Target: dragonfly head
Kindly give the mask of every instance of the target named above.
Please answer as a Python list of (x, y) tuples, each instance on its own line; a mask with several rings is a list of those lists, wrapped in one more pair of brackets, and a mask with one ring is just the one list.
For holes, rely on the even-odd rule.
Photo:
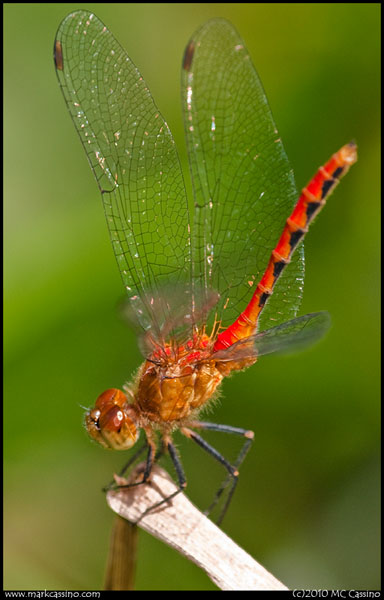
[(96, 441), (106, 448), (117, 450), (126, 450), (132, 447), (138, 439), (139, 431), (136, 421), (137, 421), (134, 409), (128, 402), (126, 395), (121, 391), (117, 389), (108, 389), (99, 396), (96, 401), (95, 406), (86, 413), (85, 424), (89, 435)]

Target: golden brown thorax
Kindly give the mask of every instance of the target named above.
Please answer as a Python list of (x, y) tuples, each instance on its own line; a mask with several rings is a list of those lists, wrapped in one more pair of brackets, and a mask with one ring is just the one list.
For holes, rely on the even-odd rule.
[(217, 368), (215, 361), (201, 362), (186, 364), (181, 360), (167, 365), (159, 365), (146, 361), (139, 372), (137, 390), (135, 396), (135, 402), (141, 414), (151, 421), (158, 423), (168, 423), (185, 419), (194, 413), (211, 398), (224, 377)]
[(256, 358), (227, 361), (217, 360), (208, 342), (208, 337), (204, 335), (173, 351), (169, 345), (154, 352), (141, 366), (133, 383), (125, 386), (123, 392), (116, 389), (109, 389), (99, 396), (93, 409), (88, 411), (86, 417), (86, 426), (90, 436), (105, 447), (121, 450), (129, 449), (137, 441), (139, 428), (143, 428), (149, 441), (153, 442), (154, 429), (158, 429), (166, 436), (176, 427), (188, 425), (189, 421), (195, 420), (201, 408), (213, 398), (223, 378), (236, 370), (241, 370), (254, 363)]

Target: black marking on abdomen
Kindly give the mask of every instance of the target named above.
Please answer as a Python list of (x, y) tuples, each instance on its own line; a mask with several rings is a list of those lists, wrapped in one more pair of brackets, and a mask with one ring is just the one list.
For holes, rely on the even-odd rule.
[(336, 179), (332, 178), (331, 179), (325, 180), (322, 186), (321, 194), (321, 198), (324, 199), (327, 194), (328, 194), (330, 190), (336, 183)]
[(343, 172), (344, 171), (344, 167), (340, 166), (341, 167), (336, 168), (332, 175), (334, 177), (332, 178), (338, 179)]
[(271, 292), (265, 291), (267, 292), (263, 292), (260, 297), (258, 306), (261, 307), (263, 307), (271, 294), (273, 293)]
[(291, 232), (290, 240), (289, 243), (292, 249), (293, 250), (296, 246), (302, 237), (304, 236), (305, 232), (303, 229), (300, 228), (295, 231)]
[(332, 175), (332, 178), (324, 181), (323, 186), (322, 184), (321, 197), (322, 199), (327, 195), (332, 187), (336, 184), (344, 170), (344, 166), (341, 166), (336, 168)]
[(317, 201), (312, 201), (314, 202), (308, 202), (306, 210), (307, 220), (307, 224), (309, 220), (310, 221), (316, 211), (320, 209), (321, 205), (321, 203)]
[(273, 274), (274, 278), (276, 278), (279, 276), (286, 265), (287, 264), (286, 261), (279, 261), (274, 263), (274, 267)]

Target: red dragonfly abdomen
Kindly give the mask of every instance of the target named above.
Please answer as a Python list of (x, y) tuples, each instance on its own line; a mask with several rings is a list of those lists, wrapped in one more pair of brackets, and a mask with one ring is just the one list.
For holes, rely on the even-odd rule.
[(235, 322), (219, 335), (214, 347), (214, 351), (225, 349), (241, 339), (246, 338), (255, 333), (259, 315), (273, 291), (274, 286), (285, 267), (290, 261), (293, 252), (308, 230), (309, 225), (325, 204), (327, 198), (340, 180), (357, 160), (357, 146), (352, 142), (342, 147), (324, 166), (319, 169), (308, 185), (304, 188), (292, 213), (287, 220), (281, 236), (271, 255), (268, 265), (248, 305)]

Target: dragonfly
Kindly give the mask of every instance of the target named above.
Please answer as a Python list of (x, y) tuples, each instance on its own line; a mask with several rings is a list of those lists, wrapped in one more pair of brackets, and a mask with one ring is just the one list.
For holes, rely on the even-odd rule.
[[(172, 437), (177, 429), (223, 465), (227, 475), (207, 513), (216, 505), (225, 490), (229, 489), (220, 523), (235, 489), (241, 465), (255, 436), (249, 429), (200, 420), (200, 414), (216, 398), (223, 379), (256, 363), (260, 356), (276, 352), (298, 351), (323, 337), (331, 322), (327, 311), (298, 316), (304, 281), (303, 237), (335, 187), (357, 159), (356, 143), (347, 143), (322, 166), (299, 195), (295, 185), (294, 177), (260, 80), (245, 45), (233, 25), (221, 18), (209, 20), (196, 31), (187, 45), (182, 62), (182, 104), (188, 157), (193, 189), (193, 202), (188, 198), (181, 165), (172, 134), (155, 103), (143, 77), (109, 29), (91, 12), (80, 10), (69, 14), (59, 26), (54, 43), (54, 61), (61, 90), (100, 190), (111, 242), (127, 294), (126, 315), (138, 332), (139, 346), (145, 358), (134, 379), (120, 388), (104, 390), (84, 418), (90, 437), (108, 449), (130, 450), (144, 432), (144, 443), (133, 458), (147, 451), (140, 479), (135, 485), (149, 482), (153, 465), (164, 452), (170, 455), (177, 477), (177, 494), (184, 490), (188, 481)], [(233, 434), (242, 438), (241, 451), (231, 463), (200, 434), (209, 430)]]

